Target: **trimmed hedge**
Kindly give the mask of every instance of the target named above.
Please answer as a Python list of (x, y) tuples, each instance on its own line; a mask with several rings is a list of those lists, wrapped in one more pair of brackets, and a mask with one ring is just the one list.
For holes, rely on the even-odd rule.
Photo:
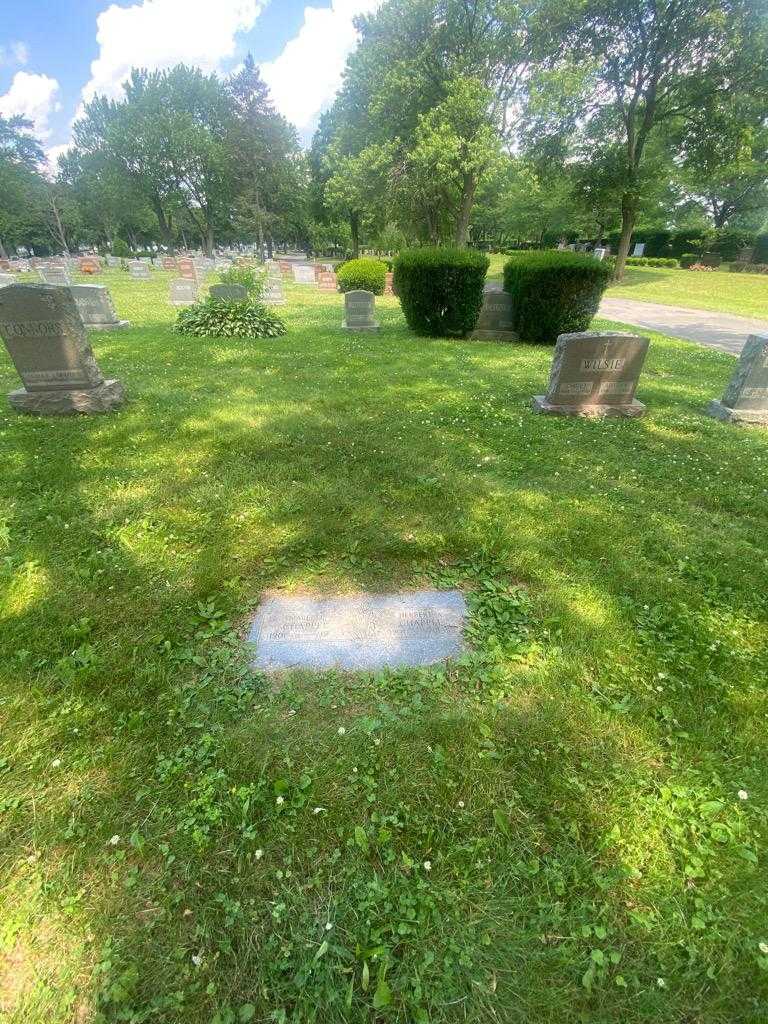
[(728, 271), (736, 273), (761, 274), (768, 274), (768, 264), (749, 263), (739, 262), (733, 262), (728, 265)]
[(679, 269), (680, 263), (677, 259), (656, 257), (634, 257), (628, 256), (625, 261), (626, 265), (633, 266), (665, 267)]
[(337, 271), (337, 281), (339, 289), (342, 293), (359, 289), (370, 291), (375, 295), (380, 295), (384, 293), (387, 269), (386, 263), (372, 258), (360, 258), (345, 262)]
[(422, 247), (402, 251), (394, 258), (393, 287), (399, 299), (409, 327), (418, 335), (430, 337), (463, 337), (473, 330), (481, 311), (486, 273), (490, 262), (488, 256), (475, 250), (444, 247)]
[(613, 266), (581, 254), (558, 251), (541, 251), (515, 254), (504, 266), (504, 288), (512, 297), (513, 329), (524, 342), (554, 344), (560, 334), (586, 331), (597, 312), (602, 295), (613, 273)]
[(702, 257), (698, 254), (685, 253), (681, 256), (679, 261), (681, 268), (688, 269), (693, 265), (699, 263)]

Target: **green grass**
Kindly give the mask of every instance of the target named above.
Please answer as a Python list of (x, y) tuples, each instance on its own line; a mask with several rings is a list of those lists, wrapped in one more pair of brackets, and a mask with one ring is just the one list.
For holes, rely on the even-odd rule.
[[(734, 368), (728, 355), (655, 336), (638, 396), (650, 407), (643, 421), (601, 423), (533, 416), (529, 399), (546, 381), (552, 350), (499, 344), (419, 340), (408, 334), (395, 299), (378, 300), (379, 336), (342, 333), (340, 297), (289, 285), (288, 336), (271, 341), (186, 340), (172, 334), (167, 274), (143, 285), (115, 272), (104, 276), (132, 330), (92, 336), (101, 366), (126, 384), (131, 402), (116, 416), (53, 420), (0, 413), (2, 586), (0, 1016), (11, 1024), (306, 1022), (589, 1022), (593, 1024), (757, 1024), (768, 1019), (768, 887), (765, 882), (768, 593), (766, 587), (768, 431), (735, 429), (701, 415)], [(472, 605), (472, 652), (450, 667), (355, 676), (294, 674), (276, 685), (249, 671), (241, 637), (263, 591), (338, 591), (462, 585)], [(3, 356), (1, 386), (16, 387), (15, 373)]]
[[(627, 267), (622, 283), (611, 285), (606, 292), (606, 297), (633, 299), (683, 307), (732, 313), (752, 318), (768, 318), (768, 275), (733, 273), (725, 271), (688, 271), (672, 269), (641, 267)], [(503, 265), (507, 257), (500, 254), (492, 254), (489, 278), (501, 282)]]

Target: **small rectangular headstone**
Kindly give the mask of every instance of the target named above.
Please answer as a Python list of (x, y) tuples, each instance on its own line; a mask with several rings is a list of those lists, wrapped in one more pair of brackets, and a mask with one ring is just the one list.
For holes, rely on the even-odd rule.
[(198, 300), (198, 286), (196, 280), (183, 278), (171, 281), (170, 296), (170, 305), (182, 306), (195, 304)]
[(52, 266), (38, 268), (38, 273), (43, 283), (53, 285), (70, 286), (71, 280), (68, 272), (64, 267)]
[(162, 269), (166, 271), (175, 271), (177, 268), (177, 261), (175, 257), (165, 256), (161, 260)]
[(349, 330), (372, 331), (378, 330), (379, 324), (374, 320), (375, 300), (373, 293), (365, 290), (353, 290), (345, 293), (344, 319), (342, 327)]
[(645, 249), (645, 243), (636, 243), (633, 250), (632, 255), (634, 257), (643, 257)]
[(210, 296), (215, 299), (234, 302), (246, 302), (248, 297), (247, 289), (242, 284), (218, 284), (210, 287), (209, 292)]
[(79, 269), (81, 273), (88, 274), (96, 274), (101, 272), (101, 260), (97, 257), (87, 256), (89, 257), (82, 257), (79, 262)]
[(512, 310), (512, 297), (505, 291), (490, 290), (484, 291), (482, 308), (475, 328), (470, 335), (471, 340), (487, 340), (518, 341), (518, 335), (513, 331)]
[(322, 270), (317, 274), (317, 282), (320, 290), (331, 291), (335, 292), (337, 289), (337, 279), (335, 273)]
[(99, 330), (113, 330), (130, 327), (129, 321), (118, 319), (116, 311), (111, 296), (107, 287), (98, 285), (72, 285), (69, 289), (74, 299), (84, 325), (88, 328)]
[(314, 266), (297, 264), (293, 266), (294, 283), (298, 284), (307, 285), (314, 285), (316, 281)]
[(541, 413), (597, 417), (613, 416), (638, 417), (643, 416), (647, 408), (633, 397), (649, 346), (649, 338), (626, 333), (606, 332), (561, 334), (557, 341), (546, 396), (535, 396), (533, 401), (534, 411)]
[(286, 301), (283, 290), (281, 279), (275, 279), (268, 276), (263, 288), (262, 297), (262, 302), (269, 305), (284, 305)]
[(752, 262), (754, 258), (755, 248), (753, 247), (747, 247), (740, 249), (737, 255), (737, 262), (748, 264)]
[(198, 281), (198, 273), (194, 262), (192, 259), (185, 257), (181, 257), (176, 260), (178, 273), (182, 278), (190, 280)]
[(129, 275), (132, 280), (150, 280), (150, 271), (148, 266), (144, 263), (137, 261), (133, 261), (128, 264)]
[(768, 425), (768, 335), (750, 335), (742, 351), (735, 371), (721, 400), (713, 400), (707, 410), (708, 415), (729, 422), (743, 424)]
[(462, 592), (429, 590), (395, 594), (318, 597), (267, 597), (258, 608), (248, 639), (255, 646), (254, 668), (265, 671), (278, 671), (296, 668), (323, 670), (335, 668), (348, 671), (375, 670), (387, 667), (427, 665), (460, 655), (463, 648), (463, 631), (467, 613), (466, 603)]
[(593, 250), (593, 255), (596, 260), (602, 261), (606, 254), (607, 250), (602, 247), (598, 247)]
[(0, 332), (24, 386), (8, 395), (11, 404), (16, 410), (43, 415), (106, 412), (119, 406), (124, 401), (124, 390), (120, 381), (104, 379), (89, 343), (73, 297), (68, 288), (45, 285), (13, 285), (0, 291)]

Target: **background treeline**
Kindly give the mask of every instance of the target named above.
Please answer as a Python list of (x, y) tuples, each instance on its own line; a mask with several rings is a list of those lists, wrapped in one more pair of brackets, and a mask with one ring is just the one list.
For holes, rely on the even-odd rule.
[(467, 244), (496, 249), (548, 245), (560, 238), (611, 242), (615, 249), (619, 274), (632, 240), (645, 240), (647, 255), (676, 256), (706, 248), (729, 258), (765, 231), (768, 214), (768, 34), (763, 0), (512, 0), (387, 0), (376, 14), (359, 18), (360, 44), (350, 57), (340, 93), (322, 119), (308, 152), (301, 149), (296, 132), (275, 110), (252, 59), (225, 81), (182, 65), (166, 72), (134, 71), (120, 101), (94, 98), (74, 128), (73, 145), (51, 182), (40, 173), (40, 151), (25, 122), (0, 122), (0, 242), (5, 248), (98, 245), (200, 245), (209, 251), (218, 242), (245, 241), (356, 255), (362, 247), (394, 252), (406, 243)]

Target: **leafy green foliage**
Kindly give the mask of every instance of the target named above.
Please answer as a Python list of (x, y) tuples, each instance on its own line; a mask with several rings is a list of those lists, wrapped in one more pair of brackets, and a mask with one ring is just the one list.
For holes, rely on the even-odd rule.
[(114, 241), (112, 248), (112, 253), (115, 257), (125, 259), (129, 258), (131, 255), (131, 251), (128, 243), (119, 238)]
[(252, 267), (244, 266), (232, 266), (219, 274), (220, 281), (224, 284), (244, 286), (251, 301), (259, 299), (263, 293), (264, 285), (263, 274)]
[(360, 289), (369, 291), (378, 296), (383, 294), (385, 287), (387, 268), (386, 262), (371, 258), (360, 258), (347, 261), (337, 270), (337, 280), (340, 291), (344, 293), (353, 290)]
[(684, 253), (679, 260), (679, 264), (682, 269), (688, 269), (695, 264), (699, 262), (701, 258), (700, 254)]
[(399, 298), (409, 327), (418, 335), (438, 337), (463, 337), (474, 328), (481, 310), (485, 278), (490, 261), (487, 256), (474, 250), (443, 247), (425, 247), (405, 250), (394, 259), (394, 288)]
[(656, 267), (677, 268), (681, 265), (677, 259), (658, 257), (627, 257), (625, 262), (627, 266), (641, 266)]
[(285, 334), (287, 330), (285, 323), (272, 309), (256, 303), (246, 302), (237, 302), (209, 298), (204, 301), (182, 309), (178, 313), (174, 330), (179, 334), (203, 337), (226, 337), (273, 338)]
[(612, 266), (588, 256), (567, 252), (517, 252), (504, 265), (504, 288), (512, 297), (513, 328), (523, 341), (548, 344), (554, 344), (559, 334), (585, 331), (596, 313), (603, 293), (611, 278)]

